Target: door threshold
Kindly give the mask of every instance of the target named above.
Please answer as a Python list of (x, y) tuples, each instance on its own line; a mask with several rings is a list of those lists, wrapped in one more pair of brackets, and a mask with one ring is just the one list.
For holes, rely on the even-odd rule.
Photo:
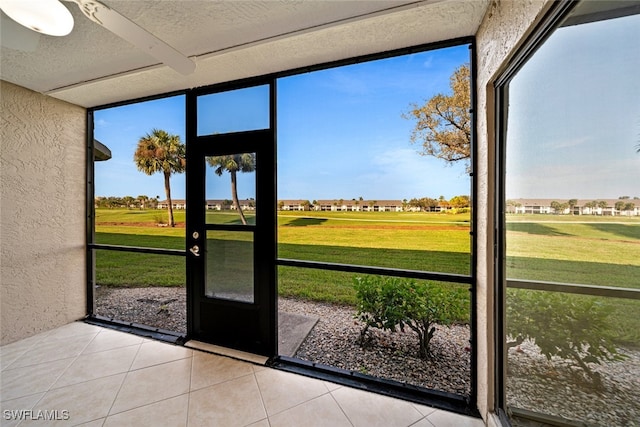
[(183, 345), (186, 347), (233, 358), (260, 365), (265, 365), (269, 359), (268, 357), (225, 347), (194, 340), (189, 340)]

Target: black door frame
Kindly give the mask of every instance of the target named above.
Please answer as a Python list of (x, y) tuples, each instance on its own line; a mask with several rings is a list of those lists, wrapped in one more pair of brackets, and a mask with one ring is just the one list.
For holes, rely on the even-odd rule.
[[(186, 131), (187, 157), (186, 186), (187, 213), (186, 228), (187, 264), (187, 335), (189, 339), (194, 339), (270, 357), (277, 355), (277, 279), (276, 256), (277, 252), (276, 231), (276, 84), (273, 78), (265, 78), (187, 91), (187, 127)], [(252, 226), (214, 225), (205, 223), (205, 156), (230, 154), (243, 152), (256, 152), (256, 224)], [(206, 230), (220, 230), (252, 232), (254, 236), (254, 302), (250, 303), (206, 297), (204, 293), (206, 258)], [(269, 129), (204, 136), (197, 136), (197, 100), (200, 96), (263, 85), (269, 85)], [(201, 248), (198, 254), (189, 251), (195, 244)]]

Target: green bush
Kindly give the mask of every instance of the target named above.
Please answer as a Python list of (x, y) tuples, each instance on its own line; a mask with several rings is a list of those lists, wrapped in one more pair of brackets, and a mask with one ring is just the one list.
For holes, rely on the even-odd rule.
[(418, 337), (419, 355), (423, 358), (429, 357), (429, 345), (436, 329), (435, 324), (448, 325), (458, 320), (468, 317), (468, 302), (463, 289), (447, 289), (441, 286), (424, 282), (419, 282), (391, 277), (369, 276), (355, 278), (354, 283), (358, 303), (356, 317), (365, 324), (359, 339), (361, 344), (365, 342), (366, 334), (370, 327), (393, 331), (407, 327), (414, 331)]
[(615, 361), (624, 359), (625, 355), (619, 353), (613, 342), (614, 337), (607, 326), (607, 319), (612, 309), (595, 298), (552, 292), (517, 290), (510, 290), (507, 294), (507, 332), (512, 341), (506, 344), (509, 346), (519, 345), (524, 339), (531, 339), (549, 360), (554, 355), (573, 362), (594, 380), (599, 382), (599, 377), (588, 367), (589, 362), (599, 364), (603, 361)]
[(366, 335), (369, 328), (373, 327), (384, 330), (394, 330), (401, 322), (405, 320), (405, 315), (403, 311), (403, 301), (407, 298), (401, 294), (404, 291), (401, 279), (390, 277), (385, 278), (369, 276), (354, 278), (354, 287), (356, 292), (357, 304), (357, 310), (356, 317), (364, 323), (364, 327), (361, 332), (359, 339), (360, 343), (364, 344), (366, 339)]
[(400, 326), (402, 329), (404, 323), (418, 335), (419, 354), (422, 359), (429, 356), (429, 345), (434, 334), (436, 324), (449, 326), (465, 312), (465, 301), (461, 300), (459, 293), (413, 281), (409, 281), (402, 284), (406, 288), (402, 311), (406, 319), (401, 322)]

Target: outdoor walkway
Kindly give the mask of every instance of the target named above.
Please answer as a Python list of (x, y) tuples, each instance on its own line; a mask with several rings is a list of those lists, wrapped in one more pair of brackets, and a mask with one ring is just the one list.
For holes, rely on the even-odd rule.
[[(233, 359), (146, 339), (137, 336), (78, 322), (0, 347), (1, 389), (2, 426), (60, 425), (65, 426), (254, 426), (258, 427), (293, 426), (378, 426), (431, 427), (435, 426), (478, 427), (484, 425), (480, 420), (273, 369)], [(58, 417), (59, 421), (42, 421), (46, 417)]]

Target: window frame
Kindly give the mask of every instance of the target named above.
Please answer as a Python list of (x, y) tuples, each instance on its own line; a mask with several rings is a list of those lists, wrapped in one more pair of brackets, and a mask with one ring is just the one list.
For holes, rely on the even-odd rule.
[[(585, 0), (561, 0), (553, 3), (549, 9), (495, 81), (493, 91), (495, 102), (494, 108), (495, 144), (495, 203), (494, 228), (496, 249), (494, 256), (494, 332), (494, 409), (503, 425), (511, 426), (508, 412), (506, 391), (507, 367), (506, 324), (506, 294), (507, 288), (525, 289), (630, 299), (640, 299), (640, 290), (624, 288), (614, 289), (592, 285), (521, 280), (508, 280), (506, 272), (506, 214), (508, 208), (506, 204), (506, 168), (507, 130), (509, 99), (509, 83), (533, 55), (561, 25), (575, 8)], [(524, 410), (517, 413), (518, 417), (525, 418), (536, 422), (549, 423), (556, 425), (562, 421), (553, 416)], [(618, 16), (614, 13), (603, 19), (612, 19)], [(527, 213), (527, 207), (523, 206), (524, 212)], [(535, 214), (535, 206), (531, 210)]]

